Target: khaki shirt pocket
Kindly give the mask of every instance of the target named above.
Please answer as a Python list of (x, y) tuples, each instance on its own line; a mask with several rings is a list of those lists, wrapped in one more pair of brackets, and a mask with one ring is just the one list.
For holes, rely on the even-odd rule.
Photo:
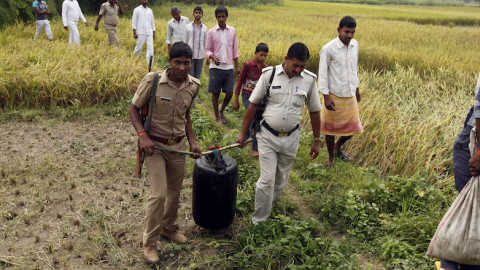
[(158, 116), (163, 118), (163, 117), (167, 116), (171, 116), (173, 115), (174, 107), (174, 100), (168, 97), (158, 96), (157, 94), (156, 99), (156, 110), (154, 111), (158, 112)]

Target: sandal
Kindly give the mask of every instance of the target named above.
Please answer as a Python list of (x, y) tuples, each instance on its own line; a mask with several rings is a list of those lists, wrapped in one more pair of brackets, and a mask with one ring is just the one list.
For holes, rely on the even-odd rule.
[(342, 151), (338, 151), (340, 152), (335, 152), (334, 155), (335, 156), (339, 158), (343, 161), (345, 162), (349, 162), (353, 159), (347, 155)]

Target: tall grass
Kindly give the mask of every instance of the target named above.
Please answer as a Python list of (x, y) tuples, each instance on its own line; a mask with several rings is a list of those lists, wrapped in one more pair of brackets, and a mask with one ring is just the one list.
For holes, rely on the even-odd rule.
[[(379, 18), (392, 18), (396, 12), (410, 18), (422, 18), (461, 17), (477, 19), (476, 9), (434, 7), (427, 9), (423, 7), (395, 7), (351, 5), (292, 1), (285, 1), (285, 6), (260, 6), (252, 10), (230, 7), (228, 23), (237, 29), (241, 62), (251, 59), (256, 45), (260, 42), (265, 42), (271, 47), (267, 64), (280, 64), (289, 46), (296, 41), (304, 42), (310, 49), (311, 55), (307, 68), (315, 72), (318, 68), (319, 52), (322, 46), (335, 37), (338, 21), (345, 15), (355, 16), (358, 24), (356, 38), (360, 43), (361, 90), (364, 98), (360, 104), (361, 118), (365, 126), (365, 133), (355, 138), (349, 145), (358, 162), (368, 165), (377, 165), (383, 170), (407, 175), (420, 171), (430, 174), (437, 172), (448, 173), (451, 146), (456, 134), (460, 129), (465, 112), (472, 104), (475, 75), (478, 71), (476, 57), (480, 48), (480, 29), (472, 28), (425, 25)], [(131, 13), (121, 17), (118, 34), (122, 48), (118, 50), (109, 47), (103, 28), (98, 31), (79, 25), (82, 47), (68, 46), (68, 32), (63, 30), (60, 21), (55, 19), (51, 21), (55, 41), (51, 44), (44, 39), (33, 41), (35, 27), (31, 24), (18, 24), (0, 32), (0, 72), (0, 105), (3, 110), (11, 110), (22, 107), (39, 108), (74, 105), (86, 106), (111, 102), (130, 97), (146, 70), (145, 57), (132, 58), (131, 53), (135, 45), (131, 30)], [(166, 24), (170, 17), (168, 6), (154, 7), (157, 30), (155, 45), (156, 71), (165, 65), (167, 49), (165, 42)], [(215, 25), (214, 7), (204, 6), (204, 22), (209, 28)], [(190, 15), (194, 6), (180, 5), (183, 15)], [(96, 16), (88, 16), (87, 20), (93, 25)]]
[(409, 5), (430, 6), (463, 6), (466, 4), (462, 1), (456, 0), (304, 0), (306, 1), (323, 2), (346, 3), (364, 4), (375, 5)]

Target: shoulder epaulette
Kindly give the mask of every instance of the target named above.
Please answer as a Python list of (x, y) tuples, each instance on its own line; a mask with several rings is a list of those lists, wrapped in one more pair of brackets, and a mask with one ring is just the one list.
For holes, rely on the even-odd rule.
[(189, 76), (191, 81), (194, 83), (197, 83), (195, 84), (201, 85), (201, 84), (200, 80), (190, 75), (187, 76)]
[(263, 69), (262, 68), (262, 73), (266, 72), (266, 71), (274, 69), (273, 68), (273, 66), (269, 66), (267, 67)]
[(306, 69), (302, 70), (306, 73), (304, 74), (307, 74), (315, 78), (317, 78), (316, 74), (315, 74), (312, 72)]

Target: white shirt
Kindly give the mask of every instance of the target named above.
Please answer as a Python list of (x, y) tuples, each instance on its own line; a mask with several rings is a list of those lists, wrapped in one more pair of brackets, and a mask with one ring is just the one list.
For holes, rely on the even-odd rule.
[[(301, 122), (304, 104), (306, 104), (309, 111), (314, 112), (320, 111), (321, 107), (320, 99), (316, 83), (316, 75), (305, 69), (299, 76), (295, 76), (289, 79), (282, 66), (278, 65), (276, 68), (275, 76), (272, 82), (270, 92), (265, 111), (263, 114), (264, 119), (270, 127), (279, 132), (288, 132)], [(263, 72), (252, 93), (249, 99), (250, 103), (261, 104), (261, 99), (265, 96), (267, 87), (274, 67), (266, 67)]]
[(331, 93), (339, 97), (350, 97), (355, 96), (356, 90), (359, 86), (359, 80), (357, 75), (357, 71), (359, 50), (358, 43), (355, 39), (351, 39), (347, 47), (343, 43), (337, 35), (337, 37), (325, 45), (320, 52), (318, 83), (318, 90), (324, 95), (328, 95)]
[(184, 34), (185, 26), (190, 23), (189, 19), (185, 16), (181, 16), (180, 21), (180, 22), (176, 21), (173, 17), (168, 23), (167, 26), (167, 30), (166, 43), (169, 44), (173, 44), (176, 42), (183, 41), (184, 39)]
[(78, 3), (76, 0), (65, 0), (62, 5), (62, 17), (63, 25), (67, 27), (67, 21), (78, 21), (79, 18), (81, 18), (83, 22), (87, 22), (86, 21)]
[(155, 27), (153, 13), (151, 9), (147, 7), (145, 7), (145, 8), (141, 5), (134, 9), (134, 10), (132, 18), (132, 29), (135, 29), (137, 35), (153, 35), (154, 30), (155, 32)]
[(194, 42), (196, 37), (194, 37), (195, 30), (194, 27), (196, 27), (193, 22), (185, 26), (184, 38), (184, 42), (188, 44), (192, 49), (194, 54), (193, 55), (193, 59), (204, 59), (205, 51), (205, 47), (207, 38), (207, 34), (208, 30), (207, 26), (203, 24), (201, 24), (201, 33), (199, 39), (199, 47), (198, 51), (193, 50), (195, 46)]

